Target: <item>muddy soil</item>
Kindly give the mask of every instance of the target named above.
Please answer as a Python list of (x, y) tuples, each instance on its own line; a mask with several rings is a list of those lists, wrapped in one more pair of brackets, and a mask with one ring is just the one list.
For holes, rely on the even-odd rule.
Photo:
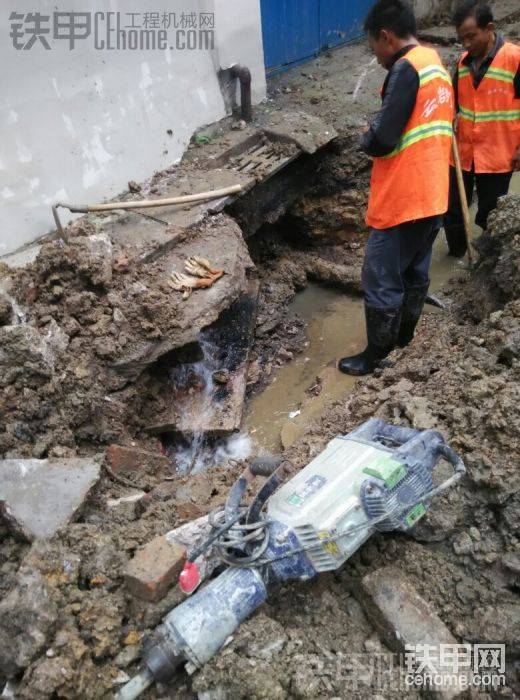
[[(173, 687), (150, 691), (149, 697), (299, 698), (334, 697), (402, 697), (397, 666), (384, 687), (375, 686), (368, 669), (361, 680), (350, 672), (356, 663), (370, 663), (367, 655), (387, 652), (354, 596), (361, 576), (390, 562), (400, 568), (460, 641), (506, 643), (508, 651), (508, 688), (501, 697), (516, 697), (520, 689), (514, 666), (519, 654), (519, 477), (516, 457), (520, 447), (518, 371), (520, 324), (518, 269), (520, 262), (520, 198), (510, 196), (494, 216), (483, 263), (470, 282), (455, 283), (444, 290), (450, 308), (443, 316), (425, 317), (413, 346), (395, 352), (377, 376), (360, 380), (353, 394), (328, 406), (298, 443), (285, 454), (297, 466), (304, 466), (335, 435), (345, 433), (374, 414), (399, 425), (439, 429), (465, 458), (469, 473), (460, 487), (435, 503), (426, 519), (407, 536), (381, 535), (372, 538), (340, 572), (321, 576), (313, 583), (288, 585), (275, 592), (257, 615), (243, 625), (227, 648), (191, 680), (181, 677)], [(159, 483), (143, 474), (138, 485), (149, 491), (143, 502), (110, 513), (105, 500), (129, 491), (104, 477), (81, 519), (57, 539), (29, 547), (6, 537), (1, 547), (2, 589), (7, 592), (37, 585), (46, 594), (38, 599), (38, 615), (26, 613), (22, 624), (45, 625), (45, 653), (11, 679), (17, 698), (108, 697), (113, 687), (135, 669), (140, 643), (180, 596), (175, 588), (159, 606), (135, 601), (121, 583), (125, 564), (136, 548), (153, 537), (222, 503), (238, 469), (222, 468), (194, 477)]]
[[(291, 585), (275, 594), (259, 615), (242, 627), (231, 645), (198, 676), (194, 685), (199, 691), (214, 687), (228, 692), (227, 697), (348, 697), (371, 697), (376, 691), (369, 684), (353, 687), (353, 680), (337, 674), (337, 666), (369, 650), (381, 649), (353, 596), (359, 577), (390, 562), (397, 565), (461, 641), (490, 643), (498, 639), (507, 645), (509, 657), (508, 689), (500, 695), (514, 698), (520, 691), (520, 680), (514, 668), (520, 652), (519, 546), (519, 496), (518, 455), (520, 446), (519, 389), (519, 353), (520, 305), (518, 297), (520, 198), (510, 196), (494, 215), (485, 261), (470, 283), (454, 284), (445, 290), (451, 309), (441, 317), (425, 317), (413, 346), (395, 352), (378, 376), (361, 380), (350, 397), (332, 404), (295, 447), (285, 453), (301, 467), (322, 450), (327, 441), (374, 415), (400, 425), (439, 429), (466, 460), (469, 471), (461, 487), (435, 503), (425, 520), (408, 536), (375, 536), (341, 571), (309, 584)], [(390, 685), (378, 689), (384, 697), (403, 697)]]

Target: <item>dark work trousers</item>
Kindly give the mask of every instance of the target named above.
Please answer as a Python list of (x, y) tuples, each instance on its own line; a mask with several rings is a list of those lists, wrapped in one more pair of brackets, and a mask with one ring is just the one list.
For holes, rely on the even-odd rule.
[[(478, 207), (475, 223), (486, 231), (489, 214), (496, 208), (498, 199), (508, 193), (512, 172), (504, 173), (477, 174), (473, 171), (463, 171), (463, 176), (468, 205), (472, 204), (475, 182), (477, 191)], [(450, 172), (450, 190), (448, 211), (444, 219), (445, 232), (450, 252), (456, 255), (463, 255), (466, 250), (466, 242), (462, 212), (455, 168), (451, 167)]]
[(381, 308), (396, 308), (402, 305), (405, 290), (427, 288), (429, 281), (429, 270), (432, 254), (432, 247), (438, 232), (442, 225), (442, 216), (434, 216), (382, 230), (372, 228), (366, 247), (362, 273), (362, 285), (366, 306)]

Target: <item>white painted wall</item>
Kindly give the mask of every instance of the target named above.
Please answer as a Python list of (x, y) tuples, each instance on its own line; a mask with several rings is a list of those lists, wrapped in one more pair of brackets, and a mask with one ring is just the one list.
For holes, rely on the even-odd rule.
[(15, 50), (11, 44), (9, 15), (12, 10), (52, 13), (57, 6), (50, 0), (34, 0), (21, 8), (14, 3), (0, 14), (1, 103), (0, 108), (0, 255), (10, 252), (51, 230), (53, 223), (50, 206), (58, 200), (85, 203), (96, 202), (115, 195), (126, 187), (128, 180), (140, 180), (179, 160), (196, 128), (222, 118), (226, 112), (217, 77), (218, 70), (241, 62), (249, 67), (253, 76), (253, 101), (259, 103), (265, 96), (265, 85), (259, 0), (133, 0), (124, 3), (119, 0), (69, 0), (57, 9), (71, 11), (139, 13), (164, 12), (215, 12), (215, 50), (95, 50), (91, 38), (78, 41), (73, 51), (69, 50), (67, 41), (48, 40), (53, 49), (47, 50), (37, 44), (29, 50)]

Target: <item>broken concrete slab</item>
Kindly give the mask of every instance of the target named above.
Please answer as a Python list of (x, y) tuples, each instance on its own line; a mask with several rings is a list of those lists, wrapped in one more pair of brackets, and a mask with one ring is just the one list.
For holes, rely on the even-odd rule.
[(266, 134), (285, 140), (294, 142), (304, 153), (312, 154), (338, 136), (334, 128), (319, 118), (302, 111), (284, 111), (277, 112), (270, 117), (269, 124), (264, 130)]
[[(407, 646), (419, 648), (419, 645), (427, 645), (439, 649), (440, 644), (456, 645), (458, 642), (444, 623), (438, 616), (431, 604), (421, 597), (406, 577), (399, 569), (390, 566), (385, 567), (363, 577), (356, 594), (366, 613), (387, 646), (397, 652), (404, 652)], [(453, 677), (452, 687), (446, 687), (436, 696), (448, 699), (459, 697), (464, 689), (464, 683), (454, 671), (452, 664), (442, 667), (440, 663), (436, 665), (440, 674)]]
[(100, 465), (92, 459), (73, 458), (52, 460), (22, 459), (8, 459), (0, 462), (0, 513), (12, 531), (30, 541), (52, 537), (59, 529), (67, 525), (77, 513), (100, 476)]
[(184, 565), (186, 558), (186, 548), (163, 535), (155, 538), (136, 552), (135, 556), (129, 563), (125, 575), (125, 583), (130, 592), (136, 597), (149, 602), (156, 602), (165, 596), (169, 589), (177, 579)]
[(205, 340), (216, 352), (218, 365), (209, 373), (188, 390), (183, 384), (182, 380), (186, 380), (184, 365), (179, 366), (180, 384), (173, 389), (169, 386), (164, 388), (169, 398), (168, 404), (174, 404), (166, 412), (153, 418), (147, 430), (152, 434), (173, 433), (188, 435), (199, 434), (210, 436), (223, 436), (239, 430), (241, 424), (246, 390), (250, 348), (252, 343), (257, 311), (257, 304), (260, 285), (257, 279), (248, 281), (247, 291), (239, 297), (235, 303), (221, 315), (218, 322), (206, 332)]
[(276, 112), (261, 129), (249, 127), (239, 134), (231, 132), (193, 153), (190, 149), (180, 165), (153, 179), (153, 186), (144, 186), (137, 197), (135, 193), (122, 197), (120, 201), (135, 201), (140, 198), (153, 199), (167, 198), (220, 189), (234, 185), (242, 186), (242, 193), (210, 201), (142, 210), (124, 211), (86, 217), (99, 232), (109, 235), (114, 244), (123, 248), (130, 257), (145, 262), (151, 258), (163, 254), (176, 245), (175, 232), (194, 228), (212, 214), (221, 211), (229, 204), (240, 198), (258, 184), (272, 177), (301, 154), (313, 154), (337, 136), (335, 129), (317, 118), (299, 110), (299, 112)]
[(35, 261), (41, 249), (42, 245), (41, 243), (35, 242), (8, 255), (0, 257), (0, 262), (5, 264), (12, 269), (24, 268)]
[[(146, 292), (147, 286), (163, 289), (169, 304), (168, 308), (162, 310), (160, 336), (156, 341), (136, 340), (128, 344), (113, 365), (117, 372), (128, 379), (134, 379), (146, 368), (162, 356), (173, 350), (197, 341), (200, 331), (209, 326), (247, 289), (247, 271), (254, 267), (240, 229), (234, 220), (224, 215), (219, 215), (207, 221), (196, 231), (191, 232), (185, 241), (155, 262), (152, 270), (143, 269), (141, 282)], [(173, 271), (182, 272), (187, 258), (193, 255), (206, 257), (215, 268), (224, 270), (224, 276), (207, 289), (195, 290), (186, 301), (180, 292), (174, 291), (168, 283)], [(128, 303), (132, 298), (133, 283), (127, 290)]]

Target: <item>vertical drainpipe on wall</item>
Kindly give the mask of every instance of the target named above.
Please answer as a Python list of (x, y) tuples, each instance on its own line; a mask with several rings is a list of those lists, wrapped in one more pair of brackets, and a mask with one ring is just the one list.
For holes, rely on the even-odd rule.
[(250, 70), (245, 66), (238, 64), (231, 65), (231, 76), (238, 79), (240, 83), (241, 116), (244, 121), (248, 122), (252, 122), (252, 108), (251, 85), (252, 79)]

